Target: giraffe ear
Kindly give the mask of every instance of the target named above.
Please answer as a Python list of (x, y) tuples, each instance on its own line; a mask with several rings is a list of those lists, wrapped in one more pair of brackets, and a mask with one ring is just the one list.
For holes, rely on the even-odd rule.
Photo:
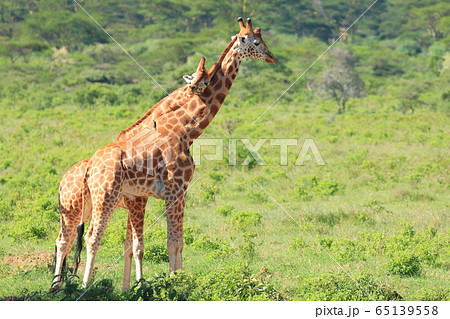
[(186, 83), (191, 84), (193, 80), (193, 77), (190, 75), (184, 75), (183, 78), (186, 82)]

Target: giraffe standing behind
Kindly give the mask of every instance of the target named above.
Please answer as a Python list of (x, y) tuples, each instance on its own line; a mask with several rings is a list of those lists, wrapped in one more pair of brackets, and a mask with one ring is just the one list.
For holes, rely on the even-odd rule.
[[(68, 254), (78, 234), (78, 241), (73, 274), (76, 275), (80, 260), (80, 255), (82, 247), (82, 234), (84, 231), (84, 224), (88, 222), (92, 214), (92, 203), (89, 190), (86, 186), (86, 174), (89, 168), (89, 158), (79, 162), (69, 169), (63, 177), (60, 183), (59, 190), (59, 200), (61, 229), (56, 241), (55, 266), (54, 272), (55, 274), (52, 291), (55, 291), (61, 283), (61, 272), (66, 260)], [(142, 236), (146, 202), (145, 198), (137, 198), (134, 202), (128, 197), (122, 195), (115, 208), (124, 208), (129, 210), (124, 254), (125, 258), (123, 289), (129, 289), (130, 282), (131, 266), (132, 256), (138, 257), (140, 251), (143, 251), (143, 243), (139, 240)], [(199, 95), (203, 93), (211, 78), (216, 69), (212, 68), (208, 71), (204, 69), (205, 58), (201, 58), (197, 69), (192, 75), (184, 77), (189, 86), (191, 93)], [(138, 282), (142, 277), (142, 265), (136, 259), (136, 277)]]
[[(186, 192), (194, 171), (194, 163), (188, 148), (204, 130), (216, 115), (235, 79), (242, 59), (246, 57), (264, 60), (268, 63), (275, 63), (275, 58), (263, 41), (259, 27), (253, 30), (251, 20), (247, 18), (247, 27), (239, 17), (240, 32), (235, 36), (222, 54), (217, 64), (199, 77), (185, 77), (185, 80), (191, 83), (175, 91), (160, 101), (141, 118), (127, 129), (121, 132), (114, 142), (99, 149), (85, 165), (86, 170), (83, 187), (71, 186), (83, 196), (88, 196), (91, 201), (90, 205), (84, 205), (84, 199), (71, 201), (82, 213), (79, 219), (81, 231), (88, 217), (92, 217), (89, 229), (85, 237), (87, 249), (87, 257), (83, 287), (91, 280), (95, 256), (108, 221), (116, 207), (124, 207), (129, 209), (129, 225), (133, 235), (127, 233), (127, 244), (133, 239), (133, 254), (135, 259), (138, 279), (142, 277), (142, 258), (143, 254), (142, 229), (146, 202), (149, 196), (164, 200), (166, 204), (167, 222), (167, 243), (169, 258), (169, 267), (171, 272), (182, 268), (183, 220)], [(126, 275), (131, 263), (131, 255), (126, 255), (124, 283), (130, 277)], [(61, 267), (64, 257), (58, 248), (56, 266)], [(73, 228), (68, 233), (73, 234), (77, 224), (66, 222)], [(69, 247), (73, 244), (73, 240), (62, 240)], [(197, 90), (201, 91), (201, 95), (191, 94)], [(75, 171), (82, 168), (75, 166)]]

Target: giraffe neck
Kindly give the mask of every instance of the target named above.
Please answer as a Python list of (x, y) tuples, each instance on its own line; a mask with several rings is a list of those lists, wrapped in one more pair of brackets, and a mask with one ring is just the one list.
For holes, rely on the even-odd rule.
[(195, 121), (193, 121), (187, 126), (186, 137), (186, 141), (189, 147), (193, 142), (206, 128), (211, 122), (219, 110), (227, 95), (237, 75), (243, 55), (238, 51), (238, 42), (236, 41), (226, 54), (217, 71), (212, 78), (208, 86), (202, 95), (194, 97), (196, 104), (191, 116)]
[[(188, 150), (193, 141), (202, 133), (211, 122), (221, 106), (237, 75), (243, 55), (239, 52), (237, 40), (230, 48), (230, 44), (222, 54), (226, 54), (217, 70), (213, 76), (207, 88), (202, 95), (191, 94), (187, 85), (173, 92), (159, 102), (153, 107), (142, 117), (127, 129), (122, 131), (117, 138), (117, 142), (126, 141), (139, 133), (144, 129), (156, 129), (161, 135), (170, 136), (181, 143), (181, 150)], [(169, 128), (167, 124), (171, 124)]]

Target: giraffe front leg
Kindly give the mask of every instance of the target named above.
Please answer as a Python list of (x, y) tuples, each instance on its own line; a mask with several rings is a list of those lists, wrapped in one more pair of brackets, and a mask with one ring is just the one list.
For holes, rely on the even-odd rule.
[(106, 228), (107, 223), (114, 210), (114, 203), (112, 204), (108, 204), (101, 207), (96, 207), (94, 206), (91, 224), (88, 232), (85, 237), (87, 255), (85, 272), (82, 284), (82, 288), (86, 288), (88, 283), (92, 278), (94, 266), (95, 257), (99, 247), (102, 238)]
[(128, 290), (130, 287), (131, 260), (133, 255), (135, 260), (136, 270), (136, 281), (143, 279), (142, 263), (144, 251), (143, 234), (143, 229), (145, 213), (145, 207), (147, 203), (147, 198), (141, 198), (139, 197), (132, 201), (128, 200), (126, 205), (129, 210), (129, 215), (128, 219), (127, 232), (125, 258), (125, 265), (123, 287), (122, 285), (123, 290)]
[(124, 274), (123, 281), (122, 290), (127, 290), (130, 288), (131, 268), (133, 254), (132, 245), (132, 240), (131, 219), (130, 221), (131, 217), (130, 214), (128, 217), (125, 243), (124, 252)]
[(143, 277), (143, 267), (142, 263), (144, 252), (144, 246), (143, 231), (145, 215), (145, 209), (147, 202), (147, 198), (136, 198), (135, 204), (130, 211), (132, 217), (131, 222), (132, 222), (133, 242), (133, 254), (135, 262), (136, 268), (136, 281), (140, 281)]
[(166, 200), (167, 220), (167, 244), (169, 259), (169, 269), (171, 273), (176, 271), (182, 269), (182, 260), (183, 238), (183, 221), (185, 202), (185, 194), (183, 189), (183, 193), (178, 195), (173, 201)]

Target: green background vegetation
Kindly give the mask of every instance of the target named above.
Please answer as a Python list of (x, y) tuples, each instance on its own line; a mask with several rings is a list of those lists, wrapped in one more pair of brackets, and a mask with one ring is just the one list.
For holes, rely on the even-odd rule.
[[(449, 300), (449, 184), (450, 5), (444, 1), (424, 0), (380, 0), (336, 45), (352, 58), (345, 71), (364, 83), (362, 93), (348, 97), (345, 112), (337, 113), (341, 102), (320, 89), (327, 75), (334, 73), (338, 54), (325, 54), (255, 125), (253, 121), (371, 4), (373, 0), (271, 1), (208, 1), (86, 0), (80, 2), (169, 93), (183, 84), (182, 75), (192, 73), (202, 55), (211, 66), (238, 28), (235, 18), (251, 16), (277, 60), (276, 66), (246, 59), (222, 108), (202, 137), (248, 139), (255, 143), (260, 138), (298, 138), (299, 146), (290, 146), (288, 166), (279, 166), (279, 148), (265, 144), (260, 152), (268, 165), (240, 165), (249, 153), (239, 141), (237, 166), (229, 166), (227, 161), (202, 161), (193, 179), (201, 178), (189, 191), (185, 217), (184, 273), (168, 278), (165, 220), (156, 218), (165, 211), (162, 201), (151, 199), (147, 207), (146, 228), (156, 222), (145, 234), (144, 280), (127, 293), (120, 293), (123, 259), (103, 274), (122, 252), (126, 226), (126, 211), (117, 210), (109, 224), (96, 261), (95, 286), (84, 294), (82, 299), (101, 300)], [(70, 0), (3, 0), (0, 7), (0, 299), (73, 300), (83, 293), (76, 278), (68, 279), (61, 292), (47, 295), (51, 280), (51, 255), (59, 228), (57, 193), (60, 178), (73, 164), (92, 155), (97, 148), (108, 143), (166, 94), (141, 70)], [(312, 137), (326, 163), (325, 167), (307, 160), (301, 167), (294, 164), (304, 140)], [(252, 179), (258, 182), (302, 227), (298, 226)], [(324, 249), (343, 267), (337, 266)]]

